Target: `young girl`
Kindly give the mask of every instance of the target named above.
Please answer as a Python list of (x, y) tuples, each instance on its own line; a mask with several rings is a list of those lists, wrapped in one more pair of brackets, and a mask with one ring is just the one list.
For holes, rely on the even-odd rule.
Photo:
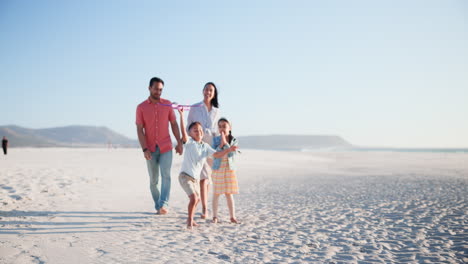
[[(219, 200), (220, 195), (224, 194), (226, 197), (230, 215), (230, 221), (233, 223), (239, 223), (235, 215), (235, 207), (233, 194), (238, 194), (238, 184), (236, 175), (234, 162), (235, 152), (229, 152), (228, 154), (221, 157), (222, 158), (215, 157), (213, 164), (212, 180), (214, 193), (212, 202), (213, 208), (213, 223), (218, 223), (218, 218), (217, 216)], [(231, 125), (227, 119), (221, 118), (218, 122), (219, 136), (213, 138), (213, 148), (220, 152), (233, 146), (237, 146), (237, 140), (231, 135)]]

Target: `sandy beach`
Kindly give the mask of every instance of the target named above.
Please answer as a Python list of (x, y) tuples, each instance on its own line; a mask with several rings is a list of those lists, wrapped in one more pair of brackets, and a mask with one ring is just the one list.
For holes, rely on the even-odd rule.
[(141, 149), (70, 149), (64, 148), (10, 149), (7, 156), (0, 156), (0, 263), (468, 263), (468, 153), (342, 152), (282, 152), (251, 150), (243, 150), (237, 161), (240, 194), (235, 196), (238, 217), (243, 223), (238, 225), (229, 223), (225, 198), (220, 199), (220, 216), (222, 223), (214, 224), (197, 216), (199, 227), (190, 231), (185, 226), (188, 200), (177, 180), (182, 158), (174, 154), (172, 174), (172, 188), (169, 214), (162, 216), (155, 214), (149, 188), (149, 179)]

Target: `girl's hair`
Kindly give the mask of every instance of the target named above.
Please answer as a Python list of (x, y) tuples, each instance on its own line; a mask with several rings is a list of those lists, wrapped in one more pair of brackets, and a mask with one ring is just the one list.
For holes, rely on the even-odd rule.
[(202, 127), (201, 123), (197, 121), (195, 122), (193, 122), (189, 125), (188, 130), (190, 131), (192, 127), (196, 125), (200, 125)]
[(212, 100), (211, 101), (212, 106), (217, 107), (215, 108), (219, 108), (218, 97), (218, 93), (216, 85), (212, 82), (207, 82), (204, 86), (203, 90), (205, 89), (207, 85), (212, 85), (214, 88), (214, 96)]
[[(223, 117), (219, 119), (218, 122), (218, 126), (220, 123), (221, 122), (225, 122), (229, 124), (231, 126), (230, 122), (225, 118)], [(229, 130), (228, 143), (231, 143), (233, 138), (234, 138), (232, 134), (231, 130)]]

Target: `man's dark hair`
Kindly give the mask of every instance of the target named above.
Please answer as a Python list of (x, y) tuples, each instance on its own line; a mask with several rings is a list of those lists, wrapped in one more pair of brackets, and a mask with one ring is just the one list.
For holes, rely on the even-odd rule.
[(150, 87), (154, 84), (152, 83), (158, 82), (163, 84), (164, 87), (164, 81), (161, 79), (157, 77), (153, 77), (150, 81), (149, 83), (149, 87)]

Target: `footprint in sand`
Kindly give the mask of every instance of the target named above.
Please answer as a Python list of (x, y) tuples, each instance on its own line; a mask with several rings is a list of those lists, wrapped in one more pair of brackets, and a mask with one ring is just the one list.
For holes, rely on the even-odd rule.
[(108, 252), (99, 248), (97, 248), (95, 249), (97, 253), (99, 256), (100, 257), (101, 257), (106, 254), (108, 253)]
[(16, 200), (21, 200), (24, 198), (22, 196), (18, 195), (10, 195), (9, 197)]
[(5, 190), (9, 192), (10, 193), (16, 193), (16, 190), (12, 187), (1, 184), (0, 183), (0, 187)]

